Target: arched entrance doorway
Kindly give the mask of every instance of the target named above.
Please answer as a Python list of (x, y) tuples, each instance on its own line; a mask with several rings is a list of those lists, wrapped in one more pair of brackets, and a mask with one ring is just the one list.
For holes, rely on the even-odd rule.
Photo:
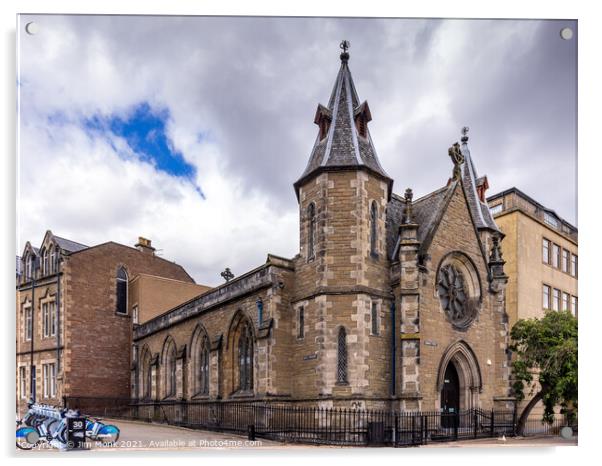
[(442, 412), (455, 412), (479, 407), (479, 395), (482, 389), (482, 379), (479, 364), (475, 354), (465, 341), (460, 340), (450, 345), (443, 353), (439, 367), (437, 381), (437, 388), (439, 399), (439, 407)]
[(453, 362), (449, 361), (444, 375), (443, 386), (441, 390), (441, 400), (442, 426), (446, 428), (454, 427), (456, 417), (454, 415), (460, 410), (460, 382), (457, 370)]

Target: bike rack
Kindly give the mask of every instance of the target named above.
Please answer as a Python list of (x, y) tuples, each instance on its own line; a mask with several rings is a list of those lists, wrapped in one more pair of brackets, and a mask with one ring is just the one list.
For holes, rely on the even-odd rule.
[(31, 403), (28, 411), (22, 420), (25, 425), (36, 429), (41, 439), (45, 439), (51, 445), (56, 448), (63, 450), (81, 449), (85, 447), (86, 431), (86, 419), (76, 410), (59, 408), (50, 405)]

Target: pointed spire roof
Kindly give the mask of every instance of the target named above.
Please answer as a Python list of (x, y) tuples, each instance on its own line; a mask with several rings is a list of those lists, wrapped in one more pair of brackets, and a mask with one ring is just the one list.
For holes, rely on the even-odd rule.
[(482, 178), (478, 177), (467, 143), (468, 141), (468, 127), (464, 127), (462, 131), (463, 135), (461, 139), (461, 152), (465, 160), (461, 165), (461, 171), (462, 181), (464, 185), (469, 205), (477, 228), (480, 229), (491, 229), (496, 231), (500, 231), (493, 218), (486, 203), (482, 202), (479, 197), (477, 187), (479, 186), (479, 182), (483, 182)]
[(294, 185), (298, 196), (299, 186), (306, 181), (313, 175), (324, 170), (345, 169), (362, 167), (383, 178), (388, 182), (390, 195), (393, 181), (386, 173), (380, 164), (367, 125), (371, 118), (371, 114), (367, 101), (361, 103), (355, 88), (348, 64), (349, 56), (347, 49), (349, 45), (347, 41), (342, 41), (341, 46), (344, 52), (340, 55), (341, 65), (327, 107), (319, 104), (314, 121), (320, 128), (307, 165), (302, 175)]

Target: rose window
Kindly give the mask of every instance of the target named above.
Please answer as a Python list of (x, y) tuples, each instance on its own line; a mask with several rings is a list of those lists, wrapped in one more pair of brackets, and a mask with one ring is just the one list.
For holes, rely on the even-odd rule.
[(472, 308), (469, 297), (463, 274), (452, 264), (447, 264), (440, 268), (438, 279), (438, 294), (443, 308), (451, 322), (458, 327), (465, 327), (472, 321), (474, 314), (470, 309)]

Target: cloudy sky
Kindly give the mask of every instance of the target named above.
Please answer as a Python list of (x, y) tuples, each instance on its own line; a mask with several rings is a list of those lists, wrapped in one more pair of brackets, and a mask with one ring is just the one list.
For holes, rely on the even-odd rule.
[[(26, 16), (19, 17), (19, 130), (18, 255), (28, 239), (38, 246), (47, 228), (59, 235), (90, 245), (112, 240), (133, 246), (138, 236), (149, 237), (162, 256), (182, 264), (198, 282), (214, 285), (222, 281), (218, 274), (228, 265), (238, 275), (264, 262), (268, 252), (292, 258), (298, 250), (298, 211), (292, 184), (305, 168), (317, 130), (312, 120), (318, 103), (326, 104), (339, 67), (340, 39), (351, 40), (350, 67), (360, 99), (369, 101), (373, 119), (369, 126), (382, 166), (395, 181), (394, 191), (400, 193), (411, 186), (418, 197), (444, 185), (453, 170), (446, 149), (459, 138), (462, 125), (470, 126), (470, 147), (479, 175), (488, 174), (491, 194), (515, 185), (571, 222), (576, 223), (576, 22), (567, 21), (239, 18), (100, 16)], [(573, 40), (562, 40), (558, 31), (567, 25), (575, 31)], [(34, 20), (39, 27), (35, 36), (24, 33), (24, 25)]]

